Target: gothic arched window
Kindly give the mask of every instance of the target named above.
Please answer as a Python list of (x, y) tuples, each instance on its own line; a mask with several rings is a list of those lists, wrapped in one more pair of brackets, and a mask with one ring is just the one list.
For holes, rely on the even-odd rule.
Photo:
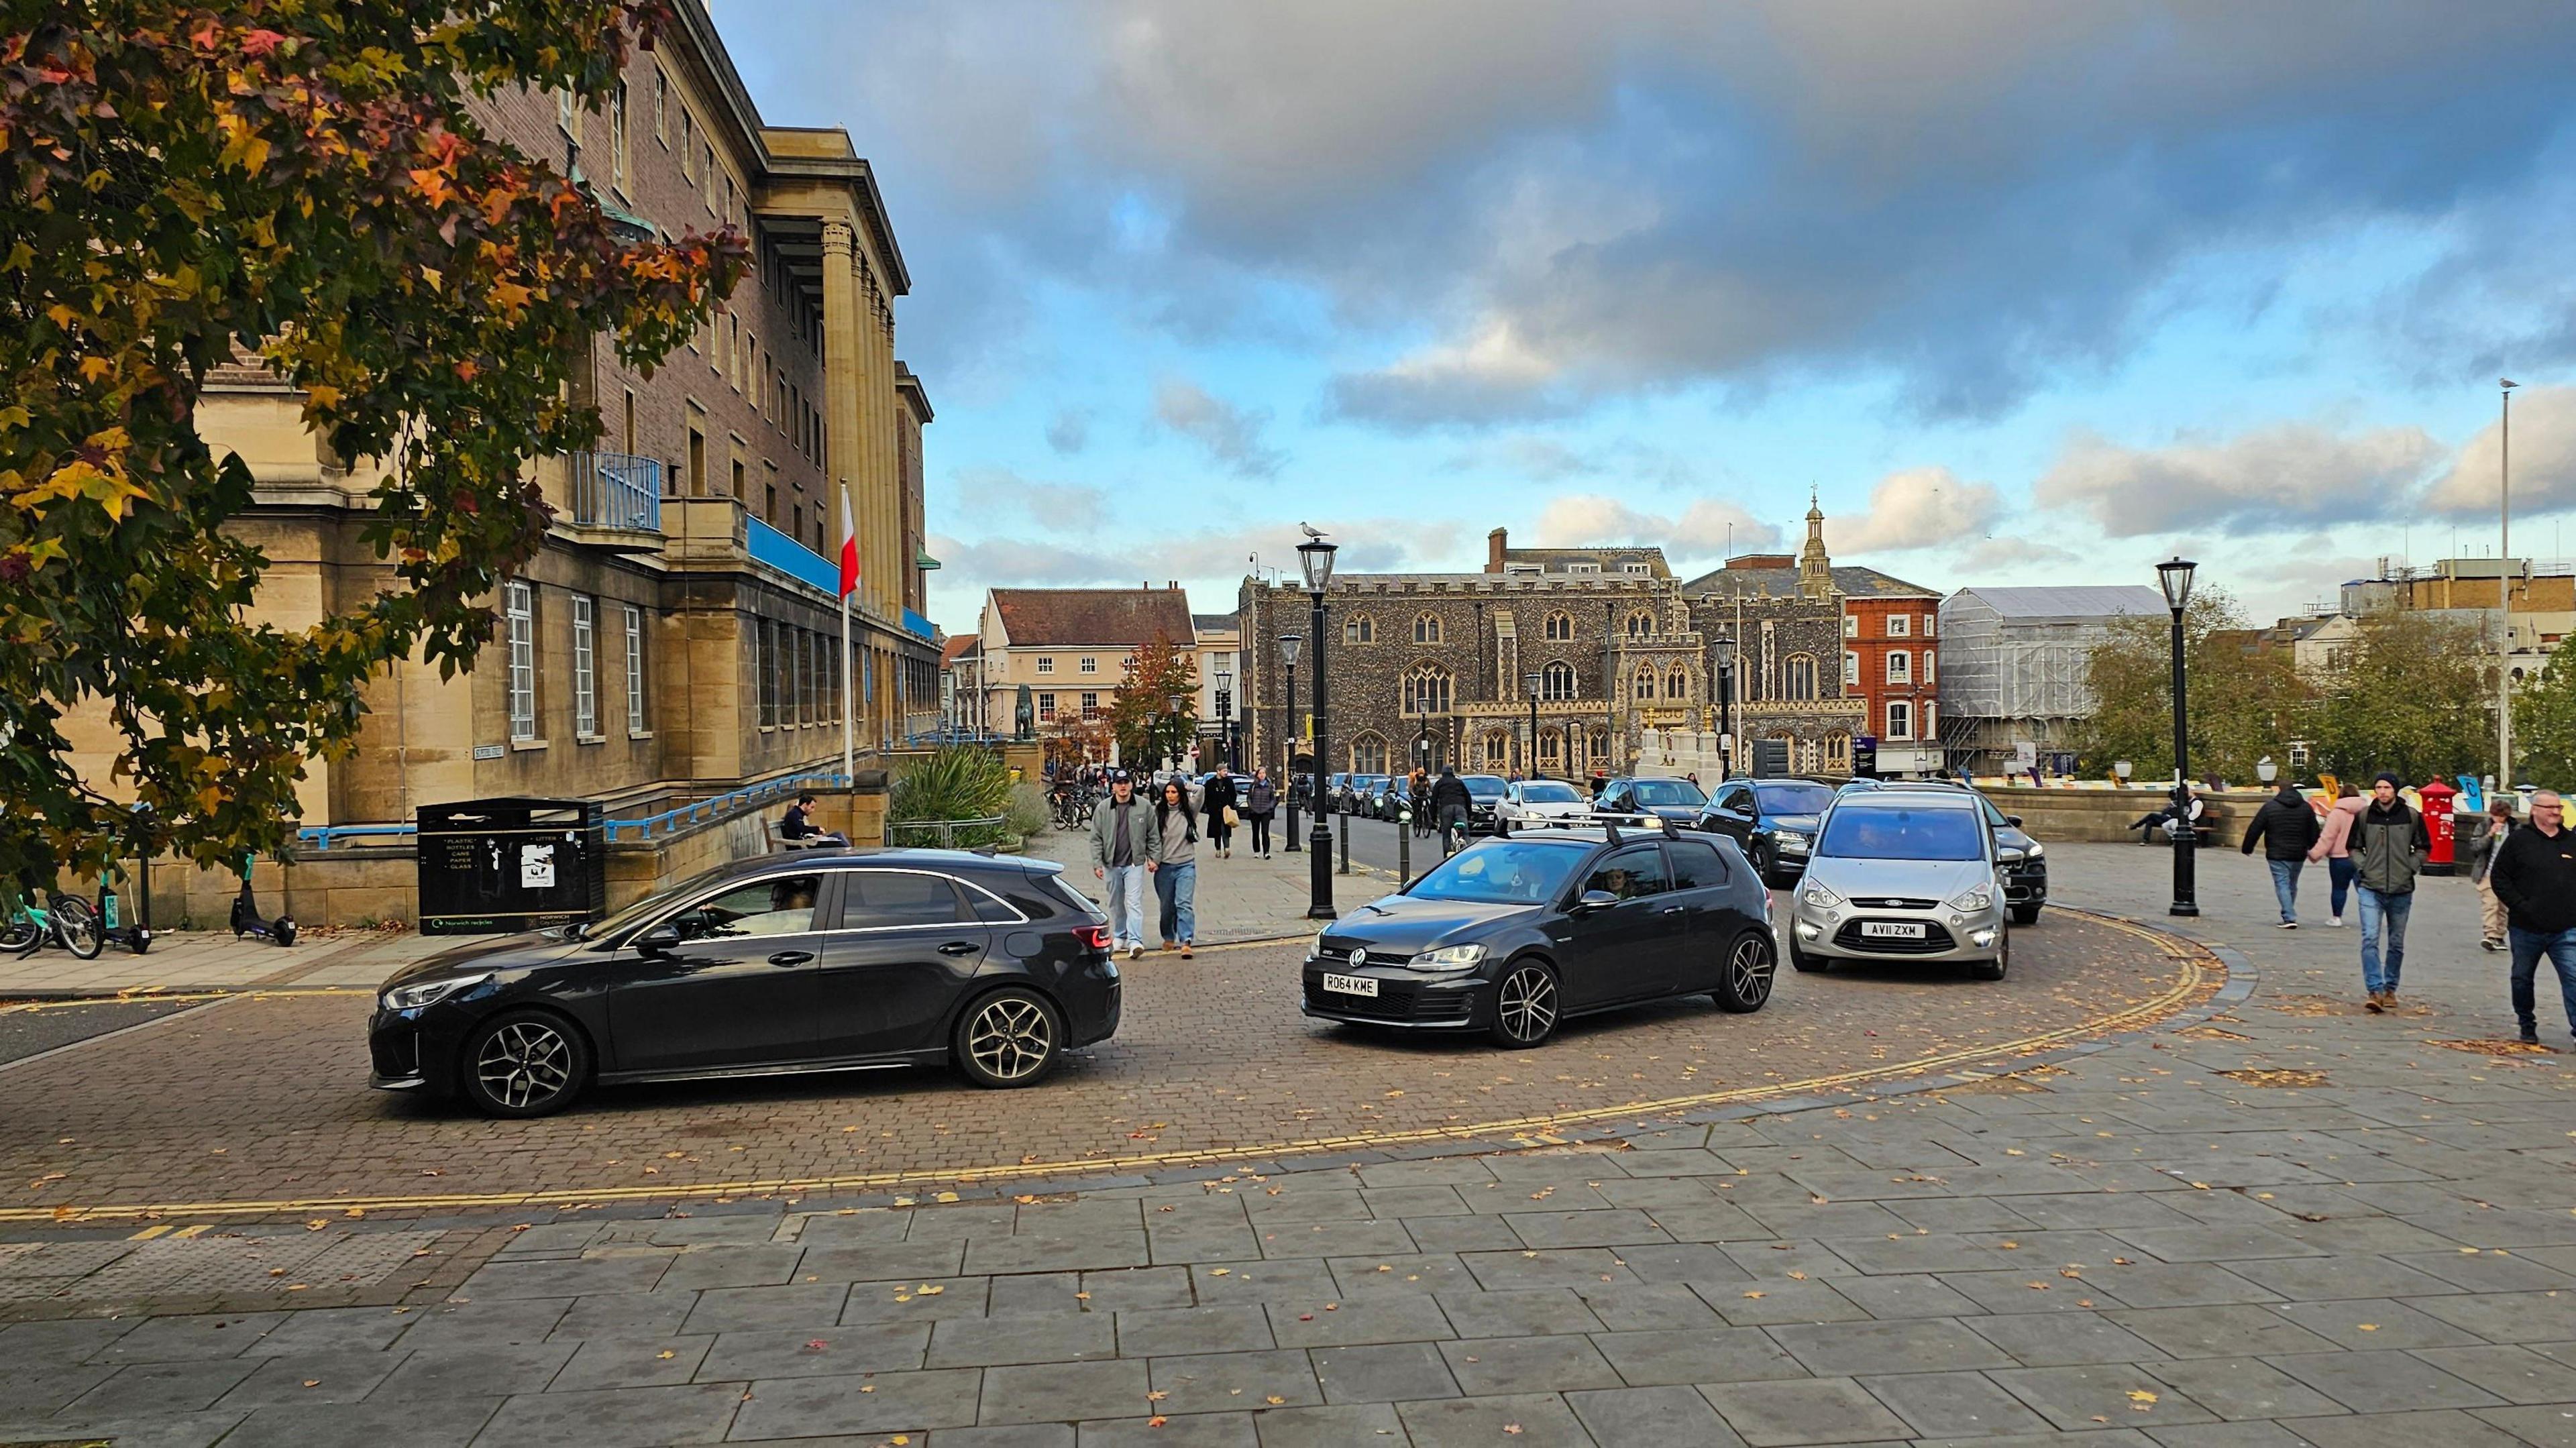
[(1571, 700), (1576, 697), (1574, 668), (1563, 660), (1547, 664), (1543, 672), (1542, 698), (1553, 701)]
[(1426, 613), (1416, 617), (1413, 623), (1413, 642), (1417, 644), (1439, 644), (1442, 640), (1441, 620), (1435, 615)]
[(1449, 671), (1436, 665), (1419, 665), (1404, 677), (1403, 711), (1408, 714), (1436, 714), (1450, 712), (1454, 683)]
[(1572, 637), (1572, 621), (1570, 615), (1561, 611), (1548, 613), (1544, 622), (1544, 638), (1549, 641), (1570, 641)]
[(1810, 700), (1817, 697), (1817, 682), (1815, 661), (1810, 655), (1798, 654), (1790, 657), (1786, 662), (1784, 695), (1792, 700)]

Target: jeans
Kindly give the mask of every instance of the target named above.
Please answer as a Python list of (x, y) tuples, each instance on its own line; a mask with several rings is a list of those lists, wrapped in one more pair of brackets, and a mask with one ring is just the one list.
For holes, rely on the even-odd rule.
[(1272, 813), (1265, 811), (1247, 815), (1251, 836), (1251, 849), (1257, 855), (1267, 855), (1271, 849), (1270, 834)]
[(2552, 933), (2533, 932), (2509, 926), (2508, 937), (2511, 953), (2511, 1001), (2521, 1027), (2527, 1031), (2536, 1030), (2535, 976), (2539, 959), (2546, 953), (2557, 975), (2571, 1030), (2576, 1030), (2576, 929)]
[[(2404, 950), (2404, 937), (2413, 899), (2412, 893), (2386, 894), (2361, 885), (2358, 890), (2362, 936), (2361, 958), (2366, 990), (2371, 993), (2394, 992), (2399, 986)], [(2385, 931), (2385, 967), (2382, 966), (2382, 935)]]
[(2330, 885), (2330, 913), (2336, 919), (2341, 919), (2346, 913), (2347, 896), (2356, 878), (2357, 868), (2348, 857), (2329, 857)]
[(1221, 809), (1209, 811), (1206, 818), (1208, 839), (1212, 847), (1219, 849), (1229, 848), (1232, 828), (1226, 824)]
[(1144, 892), (1147, 873), (1143, 866), (1108, 867), (1105, 875), (1107, 895), (1106, 902), (1114, 948), (1142, 944), (1144, 925)]
[(2282, 922), (2296, 923), (2296, 895), (2297, 885), (2304, 861), (2299, 859), (2270, 859), (2268, 863)]
[(1194, 940), (1195, 915), (1194, 906), (1195, 861), (1186, 863), (1163, 863), (1154, 875), (1156, 893), (1160, 904), (1160, 931), (1162, 942), (1189, 944)]

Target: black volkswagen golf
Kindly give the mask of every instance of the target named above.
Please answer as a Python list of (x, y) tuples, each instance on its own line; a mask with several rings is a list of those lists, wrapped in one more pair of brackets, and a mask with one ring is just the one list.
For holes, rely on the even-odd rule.
[(1480, 842), (1453, 856), (1398, 893), (1361, 907), (1320, 930), (1303, 968), (1303, 1011), (1309, 1016), (1367, 1025), (1485, 1031), (1502, 1047), (1541, 1045), (1567, 1016), (1704, 992), (1729, 1012), (1757, 1011), (1771, 993), (1777, 958), (1769, 892), (1732, 843), (1692, 831), (1623, 831), (1614, 826), (1536, 829)]
[(408, 967), (384, 982), (369, 1030), (375, 1087), (460, 1096), (488, 1114), (522, 1118), (562, 1110), (593, 1084), (948, 1063), (976, 1085), (1017, 1088), (1039, 1082), (1067, 1050), (1110, 1037), (1120, 1023), (1121, 987), (1103, 915), (1049, 863), (968, 851), (804, 851), (736, 862), (649, 897), (600, 922), (468, 944)]

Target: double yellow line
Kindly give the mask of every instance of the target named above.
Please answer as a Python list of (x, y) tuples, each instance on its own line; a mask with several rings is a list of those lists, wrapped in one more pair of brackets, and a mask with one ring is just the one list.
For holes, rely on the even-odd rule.
[(2126, 921), (2085, 911), (2086, 918), (2148, 942), (2183, 968), (2174, 985), (2151, 998), (2103, 1017), (2016, 1039), (1800, 1080), (1617, 1105), (1466, 1124), (1301, 1139), (1254, 1145), (977, 1167), (900, 1170), (838, 1176), (750, 1179), (708, 1183), (448, 1195), (217, 1200), (146, 1204), (0, 1209), (0, 1223), (138, 1220), (169, 1216), (245, 1216), (512, 1207), (578, 1207), (622, 1201), (813, 1195), (821, 1192), (887, 1190), (935, 1183), (969, 1185), (1097, 1173), (1219, 1165), (1328, 1152), (1460, 1140), (1495, 1139), (1502, 1149), (1561, 1143), (1566, 1129), (1609, 1120), (1633, 1120), (1822, 1092), (2024, 1055), (2129, 1026), (2143, 1026), (2188, 1003), (2219, 968), (2215, 957), (2191, 942)]

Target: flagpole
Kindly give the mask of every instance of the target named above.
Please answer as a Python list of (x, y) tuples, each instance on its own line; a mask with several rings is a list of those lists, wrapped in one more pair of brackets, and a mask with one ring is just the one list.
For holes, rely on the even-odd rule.
[(851, 706), (852, 678), (850, 652), (850, 594), (844, 593), (840, 599), (841, 629), (841, 655), (843, 730), (843, 759), (842, 784), (845, 789), (854, 784), (854, 725)]

